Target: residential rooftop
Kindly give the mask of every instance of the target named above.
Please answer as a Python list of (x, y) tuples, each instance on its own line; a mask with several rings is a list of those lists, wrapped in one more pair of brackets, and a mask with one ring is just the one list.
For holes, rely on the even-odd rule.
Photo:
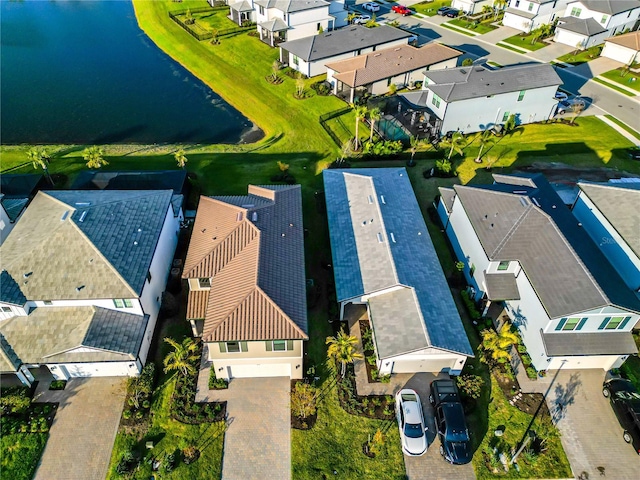
[(627, 34), (618, 35), (605, 39), (605, 42), (607, 42), (623, 46), (632, 49), (636, 51), (640, 51), (640, 31), (636, 30), (637, 31), (626, 33)]
[(560, 28), (578, 34), (586, 36), (592, 36), (608, 31), (603, 26), (594, 19), (590, 17), (588, 18), (578, 18), (569, 16), (567, 17), (563, 17), (558, 20), (557, 28)]
[(313, 9), (329, 5), (329, 2), (322, 0), (254, 0), (255, 4), (269, 9), (273, 8), (286, 13), (293, 13), (306, 10)]
[[(580, 3), (590, 10), (597, 12), (613, 15), (640, 7), (640, 1), (634, 0), (579, 0)], [(578, 2), (571, 2), (570, 5)]]

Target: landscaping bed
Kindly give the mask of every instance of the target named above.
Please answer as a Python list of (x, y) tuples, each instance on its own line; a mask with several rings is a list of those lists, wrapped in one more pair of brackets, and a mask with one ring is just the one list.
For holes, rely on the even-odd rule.
[(492, 20), (484, 21), (480, 21), (474, 20), (464, 17), (459, 17), (443, 24), (443, 26), (451, 25), (472, 31), (477, 34), (480, 35), (490, 32), (498, 28), (490, 24), (494, 21)]
[(356, 383), (353, 365), (349, 364), (346, 368), (345, 375), (337, 381), (339, 403), (345, 411), (353, 415), (363, 416), (369, 418), (383, 420), (393, 420), (395, 417), (395, 401), (393, 395), (381, 395), (361, 396), (356, 393)]
[(601, 76), (605, 78), (611, 82), (618, 84), (636, 91), (640, 93), (640, 74), (630, 71), (626, 68), (622, 67), (601, 74)]
[(373, 383), (381, 382), (382, 383), (390, 383), (391, 375), (380, 375), (376, 363), (377, 359), (374, 348), (372, 335), (373, 333), (368, 320), (360, 320), (359, 323), (364, 353), (368, 382)]
[(572, 65), (578, 65), (589, 61), (599, 57), (603, 47), (602, 45), (598, 45), (584, 50), (580, 50), (574, 51), (570, 53), (557, 58), (557, 61)]
[(505, 39), (500, 42), (504, 43), (509, 44), (522, 49), (530, 51), (536, 51), (549, 45), (540, 39), (534, 41), (535, 35), (528, 33), (521, 33)]

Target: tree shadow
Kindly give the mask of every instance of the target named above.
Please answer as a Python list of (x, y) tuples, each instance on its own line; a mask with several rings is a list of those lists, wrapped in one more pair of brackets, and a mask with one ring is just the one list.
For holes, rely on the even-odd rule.
[(573, 373), (565, 384), (557, 383), (554, 388), (554, 405), (551, 412), (553, 422), (556, 423), (565, 417), (567, 407), (575, 403), (575, 397), (580, 389), (582, 383), (580, 380), (580, 373)]

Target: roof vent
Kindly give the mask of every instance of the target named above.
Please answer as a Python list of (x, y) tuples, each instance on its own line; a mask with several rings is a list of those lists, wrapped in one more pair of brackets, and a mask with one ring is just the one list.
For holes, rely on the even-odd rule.
[(538, 207), (540, 207), (540, 205), (538, 201), (535, 197), (531, 197), (533, 203)]
[(397, 48), (393, 50), (395, 51), (398, 52), (396, 51), (401, 51), (401, 48)]
[(76, 286), (76, 291), (79, 292), (86, 287), (84, 286), (86, 285), (81, 285), (77, 287)]
[(243, 203), (242, 208), (252, 208), (256, 205), (254, 204), (244, 204)]
[(377, 234), (378, 241), (379, 243), (383, 243), (383, 238), (381, 233), (379, 231)]
[(528, 203), (526, 199), (524, 197), (520, 197), (520, 202), (523, 207), (526, 207)]
[(75, 205), (78, 206), (90, 206), (91, 204), (91, 202), (75, 202)]
[(391, 232), (390, 235), (391, 239), (393, 243), (396, 243), (396, 239), (395, 238), (394, 233)]
[(281, 236), (284, 237), (286, 236), (285, 233), (282, 233)]
[(201, 230), (201, 233), (205, 233), (206, 232), (206, 228), (205, 228)]
[(373, 203), (373, 198), (370, 194), (368, 197), (368, 203), (371, 204)]
[(23, 275), (24, 278), (27, 278), (33, 274), (32, 270), (31, 272), (28, 272), (24, 274)]
[(142, 230), (143, 229), (139, 228), (138, 227), (137, 232), (142, 232)]
[(78, 221), (81, 222), (83, 222), (85, 220), (87, 213), (87, 211), (83, 211)]
[(61, 219), (61, 221), (67, 220), (65, 219), (67, 218), (69, 214), (69, 210), (67, 210), (62, 214)]
[(289, 226), (289, 227), (293, 228), (291, 227), (294, 227), (294, 224), (292, 223), (290, 223)]
[(138, 241), (134, 241), (133, 244), (135, 246), (139, 245), (138, 244)]
[(463, 74), (465, 74), (468, 72), (464, 69), (462, 69), (459, 71)]
[(242, 212), (238, 212), (237, 215), (236, 220), (238, 221), (242, 221), (243, 217), (243, 213)]
[(385, 195), (380, 195), (381, 202), (382, 204), (386, 204), (386, 202), (384, 196)]
[(577, 227), (582, 227), (582, 223), (580, 222), (579, 221), (577, 225), (579, 226)]
[(257, 212), (253, 212), (252, 215), (252, 221), (255, 222), (258, 220), (258, 214)]
[(375, 55), (374, 53), (374, 57), (378, 57), (382, 55), (380, 53), (376, 53)]
[(366, 226), (367, 222), (366, 220), (362, 222), (362, 226)]
[(494, 223), (491, 223), (490, 226), (490, 228), (494, 228)]

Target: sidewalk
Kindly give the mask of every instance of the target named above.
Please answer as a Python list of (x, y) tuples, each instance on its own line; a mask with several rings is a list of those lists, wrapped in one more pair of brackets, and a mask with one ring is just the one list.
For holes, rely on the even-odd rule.
[(597, 118), (613, 128), (626, 138), (637, 146), (640, 146), (640, 138), (636, 137), (624, 129), (614, 122), (607, 118), (603, 115), (597, 115)]

